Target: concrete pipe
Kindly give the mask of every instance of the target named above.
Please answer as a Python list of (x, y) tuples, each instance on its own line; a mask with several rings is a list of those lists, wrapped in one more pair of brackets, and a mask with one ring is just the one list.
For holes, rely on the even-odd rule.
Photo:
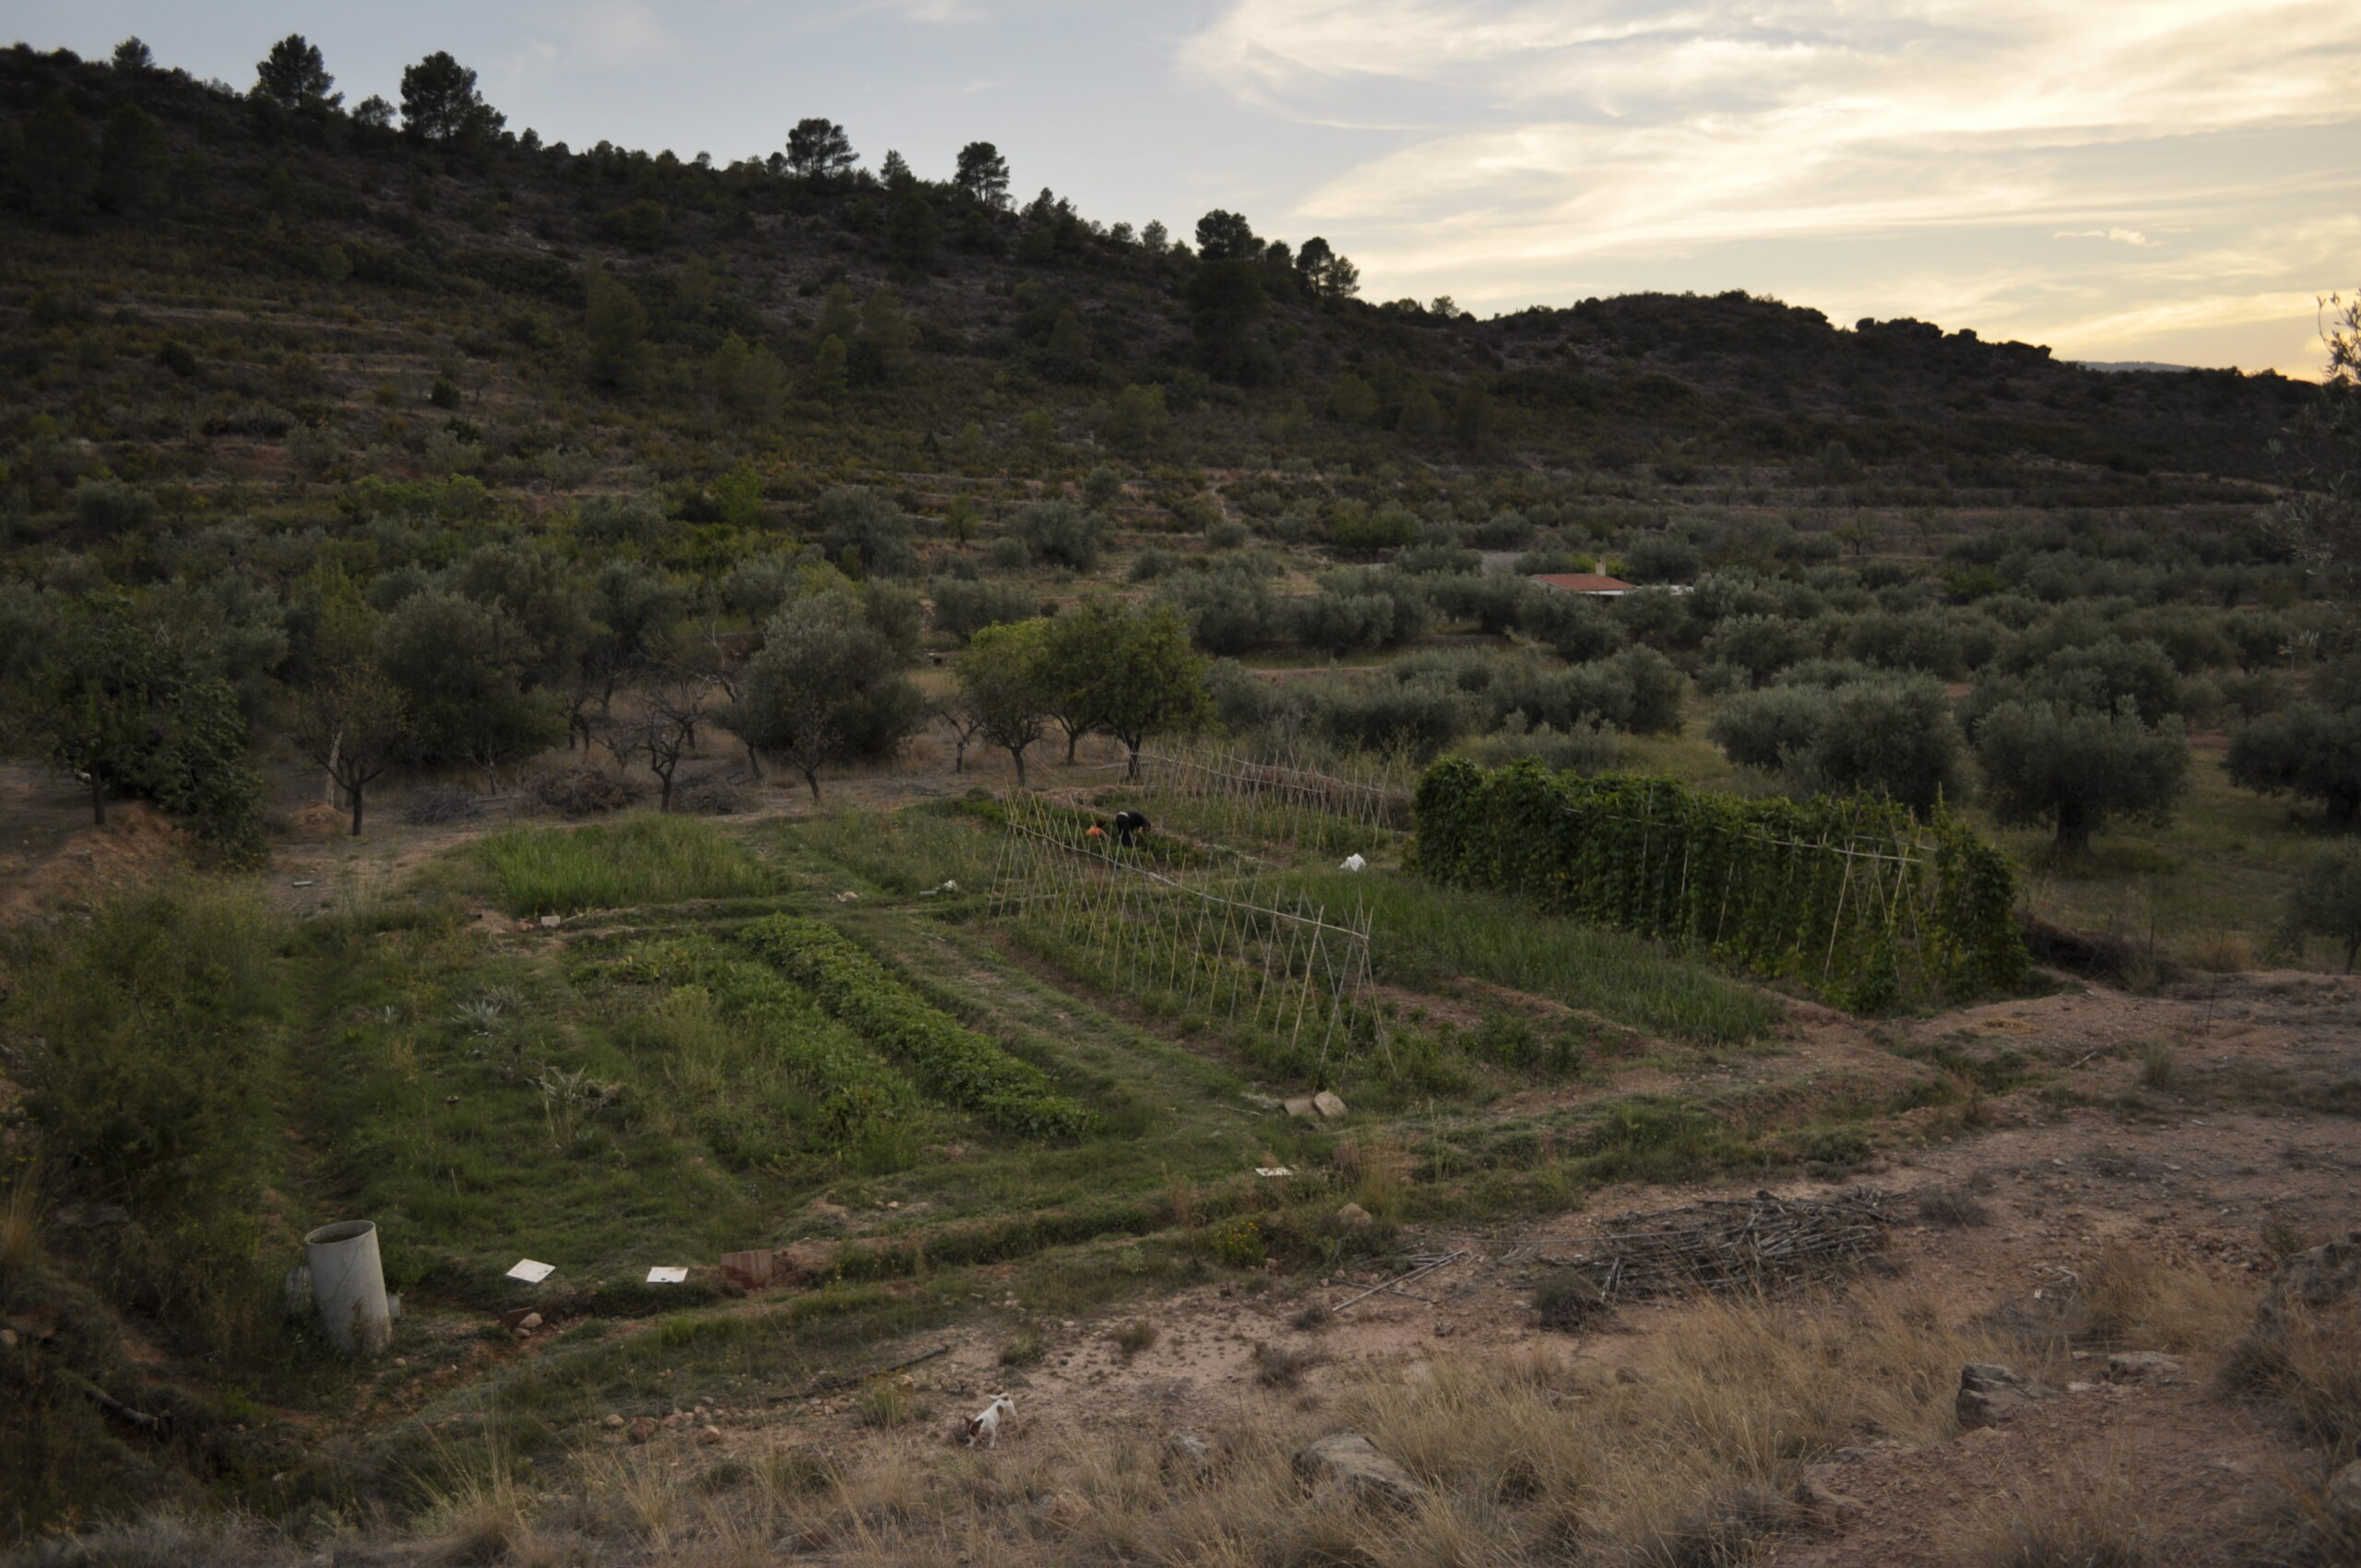
[(392, 1311), (385, 1287), (375, 1224), (366, 1220), (341, 1222), (318, 1229), (305, 1236), (306, 1260), (322, 1326), (332, 1343), (349, 1355), (374, 1355), (387, 1348), (392, 1335)]

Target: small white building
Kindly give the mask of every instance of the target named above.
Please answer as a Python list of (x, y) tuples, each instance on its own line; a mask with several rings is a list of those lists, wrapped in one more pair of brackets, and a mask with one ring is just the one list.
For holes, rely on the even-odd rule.
[(1592, 597), (1615, 598), (1633, 590), (1635, 585), (1611, 576), (1594, 573), (1536, 574), (1530, 580), (1543, 587), (1553, 590)]

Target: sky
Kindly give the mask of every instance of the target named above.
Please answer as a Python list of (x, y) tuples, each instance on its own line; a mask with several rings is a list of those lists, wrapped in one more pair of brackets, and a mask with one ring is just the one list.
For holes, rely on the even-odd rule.
[(994, 141), (1025, 196), (1046, 185), (1104, 222), (1161, 220), (1182, 238), (1210, 207), (1243, 212), (1260, 233), (1299, 242), (1317, 232), (1359, 265), (1367, 299), (1449, 296), (1480, 315), (1643, 290), (1754, 292), (1820, 309), (1838, 323), (1905, 315), (2052, 346), (2061, 357), (2319, 373), (2316, 298), (2361, 287), (2361, 5), (2349, 0), (0, 0), (0, 35), (99, 57), (134, 32), (165, 63), (246, 88), (271, 41), (295, 30), (320, 45), (348, 100), (397, 94), (401, 65), (441, 48), (470, 65), (513, 130), (730, 160), (769, 153), (805, 114), (838, 120), (872, 168), (893, 148), (925, 176), (944, 177), (964, 142)]

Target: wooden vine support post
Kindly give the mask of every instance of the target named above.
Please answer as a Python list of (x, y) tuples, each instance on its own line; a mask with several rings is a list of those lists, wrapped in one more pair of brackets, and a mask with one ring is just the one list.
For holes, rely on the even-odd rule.
[(1051, 941), (1053, 952), (1072, 953), (1093, 980), (1145, 999), (1160, 997), (1231, 1027), (1243, 1011), (1248, 1027), (1282, 1037), (1292, 1051), (1312, 1051), (1323, 1070), (1337, 1050), (1358, 1042), (1386, 1048), (1370, 956), (1370, 912), (1359, 903), (1349, 916), (1337, 916), (1249, 860), (1247, 873), (1208, 873), (1192, 881), (1154, 868), (1105, 839), (1086, 837), (1086, 815), (1033, 793), (1010, 799), (992, 891), (993, 912)]

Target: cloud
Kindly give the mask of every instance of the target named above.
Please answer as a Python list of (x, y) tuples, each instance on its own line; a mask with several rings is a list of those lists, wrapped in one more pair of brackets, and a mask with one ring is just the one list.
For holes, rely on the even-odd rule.
[(865, 0), (860, 8), (865, 11), (890, 13), (908, 21), (938, 25), (970, 22), (981, 19), (985, 14), (981, 6), (969, 0)]
[[(1887, 244), (1932, 255), (1967, 236), (1999, 244), (2044, 236), (2103, 239), (2135, 252), (2164, 248), (2148, 235), (2260, 223), (2308, 203), (2351, 201), (2355, 175), (2270, 166), (2292, 148), (2331, 169), (2361, 121), (2355, 90), (2361, 9), (2341, 0), (1235, 0), (1182, 50), (1181, 68), (1277, 115), (1323, 126), (1393, 125), (1353, 163), (1300, 195), (1289, 220), (1348, 238), (1374, 290), (1452, 288), (1463, 298), (1562, 297), (1574, 280), (1744, 244)], [(1983, 263), (1954, 255), (1950, 265), (1964, 275)]]
[(508, 68), (512, 76), (541, 75), (568, 69), (609, 70), (638, 65), (675, 52), (680, 42), (647, 0), (589, 0), (560, 13), (556, 20), (557, 42), (545, 38), (530, 39)]
[(2142, 248), (2153, 247), (2161, 244), (2136, 231), (2120, 227), (2112, 228), (2058, 232), (2051, 237), (2058, 239), (2094, 238)]

